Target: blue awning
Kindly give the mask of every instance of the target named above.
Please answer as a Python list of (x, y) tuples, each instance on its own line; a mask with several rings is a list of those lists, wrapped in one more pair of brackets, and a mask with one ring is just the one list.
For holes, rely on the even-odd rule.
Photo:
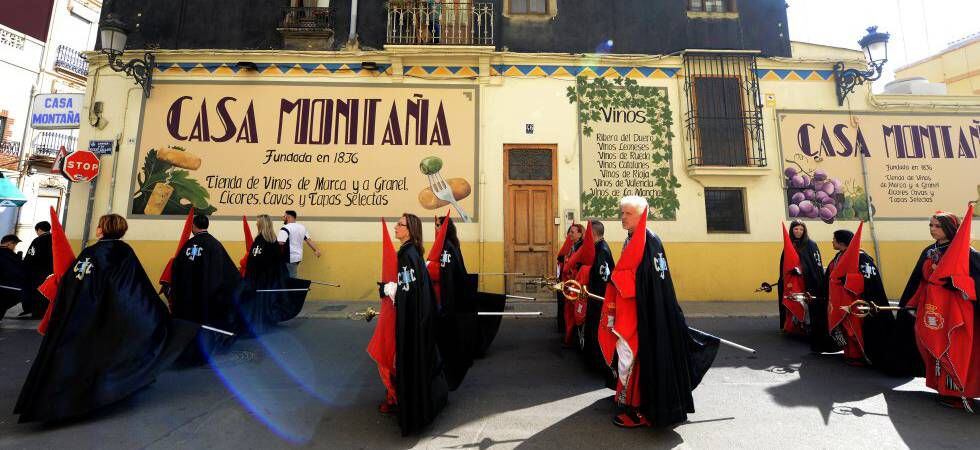
[(0, 175), (0, 207), (19, 207), (26, 203), (27, 199), (11, 181)]

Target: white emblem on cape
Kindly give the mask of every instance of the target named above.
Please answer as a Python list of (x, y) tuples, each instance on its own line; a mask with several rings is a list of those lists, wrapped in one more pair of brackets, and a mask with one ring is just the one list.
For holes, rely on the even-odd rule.
[(402, 271), (399, 272), (398, 279), (399, 279), (398, 284), (401, 286), (402, 290), (406, 292), (410, 290), (410, 284), (416, 281), (415, 271), (414, 269), (410, 269), (406, 266), (403, 266)]
[(90, 274), (93, 267), (95, 266), (90, 262), (90, 258), (87, 258), (83, 261), (77, 261), (73, 269), (75, 276), (78, 280), (82, 280), (86, 275)]
[(440, 267), (446, 267), (446, 264), (451, 263), (451, 255), (447, 252), (449, 251), (445, 251), (441, 254), (440, 263)]
[(258, 256), (262, 254), (262, 247), (260, 246), (256, 246), (252, 251), (252, 256)]
[(665, 279), (666, 274), (668, 270), (667, 260), (664, 258), (663, 253), (658, 253), (658, 256), (654, 260), (654, 264), (655, 268), (660, 275), (660, 279)]
[(603, 282), (608, 282), (611, 272), (608, 262), (606, 262), (599, 266), (599, 274)]
[(200, 256), (203, 252), (203, 249), (195, 244), (190, 248), (185, 251), (185, 255), (187, 256), (190, 261), (194, 261), (196, 257)]
[(875, 267), (869, 264), (865, 263), (866, 264), (862, 264), (860, 269), (862, 274), (864, 275), (864, 278), (869, 279), (877, 274)]

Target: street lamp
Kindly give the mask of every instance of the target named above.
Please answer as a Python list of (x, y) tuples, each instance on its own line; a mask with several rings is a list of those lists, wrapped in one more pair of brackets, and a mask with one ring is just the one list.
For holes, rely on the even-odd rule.
[(879, 79), (883, 74), (882, 69), (888, 58), (887, 44), (890, 36), (888, 33), (881, 33), (877, 31), (877, 25), (867, 28), (868, 34), (858, 42), (864, 52), (869, 70), (863, 71), (856, 69), (845, 69), (845, 62), (836, 62), (833, 69), (836, 83), (837, 95), (839, 106), (842, 106), (847, 95), (854, 91), (855, 87), (866, 82), (872, 82)]
[(108, 58), (109, 67), (118, 72), (122, 72), (134, 78), (137, 84), (143, 87), (144, 95), (147, 99), (150, 94), (155, 57), (147, 51), (143, 59), (133, 59), (125, 63), (120, 58), (124, 52), (128, 34), (128, 29), (125, 23), (114, 14), (110, 12), (100, 24), (100, 31), (102, 51)]

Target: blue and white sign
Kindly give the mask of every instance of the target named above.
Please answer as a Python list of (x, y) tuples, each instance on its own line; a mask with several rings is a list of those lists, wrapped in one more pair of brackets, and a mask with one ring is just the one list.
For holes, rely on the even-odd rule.
[(111, 155), (114, 147), (115, 141), (109, 140), (90, 140), (88, 150), (100, 156), (107, 155)]
[(39, 94), (34, 97), (31, 112), (31, 127), (35, 129), (76, 129), (80, 127), (82, 105), (84, 98), (84, 94), (78, 93), (54, 93), (50, 94)]

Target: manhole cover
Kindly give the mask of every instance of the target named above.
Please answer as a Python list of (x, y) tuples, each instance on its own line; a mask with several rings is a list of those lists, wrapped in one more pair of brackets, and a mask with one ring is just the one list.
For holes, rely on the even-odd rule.
[(340, 311), (344, 310), (347, 306), (348, 305), (328, 305), (319, 309), (319, 311), (324, 312), (331, 312)]

